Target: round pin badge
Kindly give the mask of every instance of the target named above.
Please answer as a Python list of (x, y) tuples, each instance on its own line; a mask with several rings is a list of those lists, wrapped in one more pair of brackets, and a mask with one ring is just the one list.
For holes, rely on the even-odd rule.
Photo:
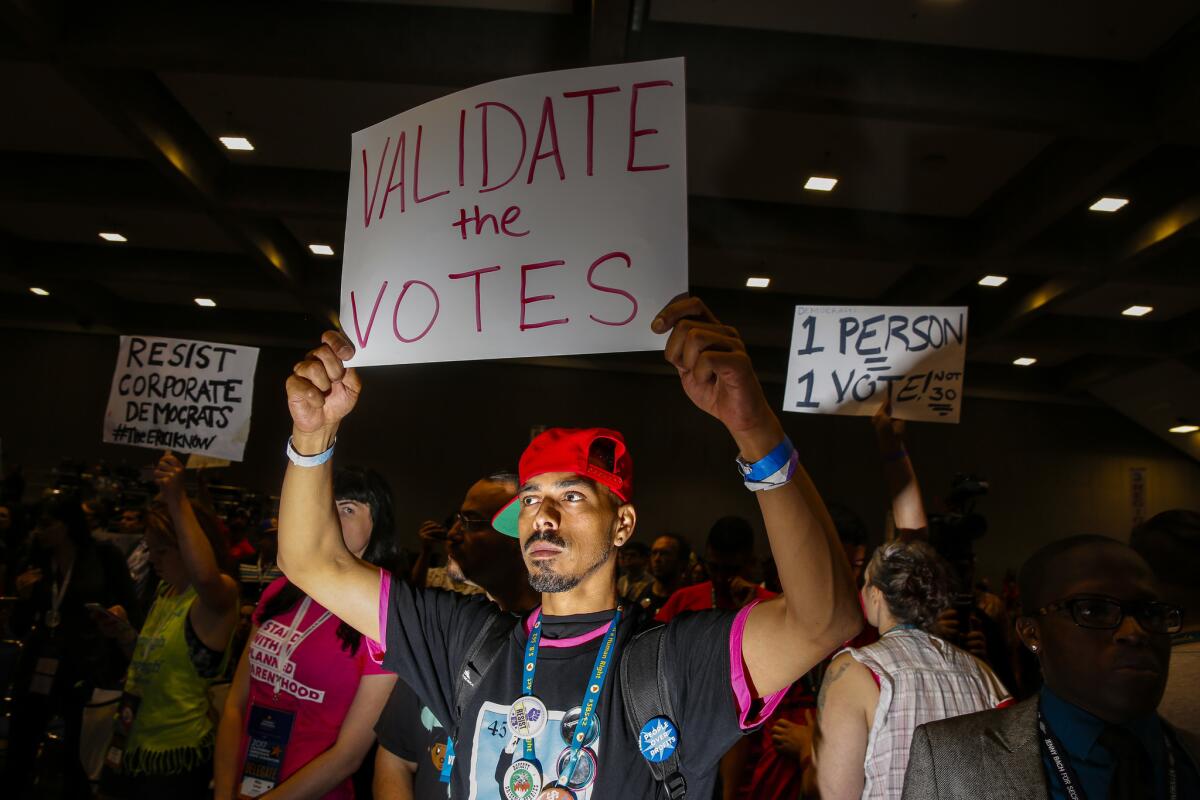
[(677, 727), (670, 719), (664, 716), (659, 716), (651, 719), (643, 726), (639, 734), (638, 741), (639, 750), (646, 760), (655, 763), (665, 761), (673, 755), (679, 744), (679, 735)]
[(583, 746), (590, 746), (596, 742), (599, 736), (599, 724), (595, 713), (591, 714), (589, 718), (589, 724), (584, 725), (582, 729), (579, 728), (579, 721), (582, 711), (581, 707), (576, 706), (565, 713), (560, 726), (560, 733), (564, 742), (568, 745), (573, 744), (573, 738), (582, 734), (580, 741)]
[(542, 777), (540, 769), (534, 762), (524, 759), (520, 759), (512, 763), (506, 771), (503, 780), (503, 790), (507, 800), (536, 800), (542, 787)]
[(572, 775), (569, 781), (565, 780), (565, 773), (571, 752), (570, 748), (564, 749), (557, 759), (556, 768), (558, 778), (557, 783), (561, 784), (574, 791), (585, 789), (595, 781), (597, 772), (598, 761), (595, 752), (586, 746), (579, 751), (579, 757)]
[(531, 695), (522, 697), (515, 701), (510, 708), (508, 714), (508, 721), (509, 729), (513, 735), (520, 739), (527, 740), (533, 739), (545, 729), (548, 721), (548, 714), (546, 706), (539, 698)]
[(559, 786), (555, 781), (542, 789), (541, 793), (537, 796), (537, 800), (577, 800), (577, 794), (568, 788)]

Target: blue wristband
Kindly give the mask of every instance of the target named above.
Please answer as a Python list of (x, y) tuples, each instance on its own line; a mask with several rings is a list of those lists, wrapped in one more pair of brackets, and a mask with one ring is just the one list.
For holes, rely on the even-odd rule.
[(788, 463), (795, 448), (785, 435), (785, 439), (763, 458), (753, 463), (749, 463), (739, 456), (737, 460), (738, 469), (746, 482), (759, 482), (775, 474)]
[(295, 450), (291, 436), (289, 436), (285, 452), (290, 461), (294, 464), (301, 467), (314, 467), (323, 464), (329, 460), (332, 456), (336, 441), (336, 435), (327, 450), (318, 454), (310, 456), (303, 455)]

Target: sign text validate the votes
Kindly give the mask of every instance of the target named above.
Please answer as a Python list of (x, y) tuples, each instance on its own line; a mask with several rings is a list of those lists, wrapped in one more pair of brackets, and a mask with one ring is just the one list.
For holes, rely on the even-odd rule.
[(341, 299), (341, 325), (358, 350), (352, 365), (368, 365), (658, 349), (665, 339), (650, 332), (649, 323), (664, 304), (687, 289), (687, 253), (684, 61), (674, 59), (553, 72), (498, 81), (437, 99), (353, 135)]

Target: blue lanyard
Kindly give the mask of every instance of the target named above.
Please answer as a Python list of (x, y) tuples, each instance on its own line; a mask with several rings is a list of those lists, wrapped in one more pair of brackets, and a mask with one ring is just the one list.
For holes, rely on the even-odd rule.
[[(559, 776), (558, 783), (565, 786), (570, 780), (576, 767), (585, 737), (578, 734), (585, 734), (596, 708), (611, 665), (622, 609), (618, 607), (614, 615), (600, 649), (597, 654), (581, 704), (581, 713), (576, 728), (576, 733), (570, 744), (570, 755), (565, 765), (565, 774)], [(531, 696), (541, 636), (541, 612), (539, 611), (529, 636), (525, 653), (522, 683), (522, 696)], [(533, 739), (524, 739), (522, 743), (522, 758), (533, 760), (535, 753)]]

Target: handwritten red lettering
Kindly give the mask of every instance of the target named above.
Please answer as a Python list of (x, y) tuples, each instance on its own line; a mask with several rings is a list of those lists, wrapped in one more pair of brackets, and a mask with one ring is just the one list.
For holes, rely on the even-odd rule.
[(501, 270), (501, 265), (499, 265), (458, 273), (453, 273), (448, 275), (449, 279), (456, 280), (474, 276), (476, 331), (482, 333), (481, 308), (481, 278), (483, 274)]
[(418, 135), (414, 165), (414, 201), (418, 204), (428, 201), (449, 193), (449, 189), (440, 191), (425, 197), (420, 196), (419, 184), (420, 164), (423, 126), (418, 125)]
[(362, 149), (363, 171), (363, 188), (364, 199), (363, 203), (364, 217), (364, 228), (368, 228), (377, 195), (378, 187), (383, 165), (387, 150), (390, 145), (390, 137), (387, 137), (383, 151), (380, 155), (380, 160), (373, 191), (372, 191), (370, 203), (367, 200), (367, 190), (368, 158), (366, 148)]
[(530, 271), (562, 266), (566, 263), (562, 260), (555, 260), (521, 265), (520, 324), (520, 330), (523, 331), (553, 325), (569, 323), (569, 318), (564, 318), (532, 323), (526, 323), (526, 307), (530, 304), (555, 299), (555, 295), (549, 294), (527, 297), (526, 293), (527, 283), (527, 273)]
[[(545, 96), (542, 113), (535, 145), (534, 155), (531, 160), (527, 181), (527, 185), (533, 183), (536, 166), (539, 160), (553, 156), (555, 161), (560, 181), (565, 179), (565, 174), (560, 154), (553, 105), (550, 96)], [(553, 149), (541, 154), (543, 137), (548, 128)]]
[(659, 170), (669, 168), (668, 164), (645, 165), (635, 166), (635, 146), (636, 140), (639, 136), (658, 134), (657, 129), (637, 129), (636, 124), (637, 107), (640, 90), (654, 87), (667, 86), (673, 86), (672, 81), (662, 80), (635, 83), (632, 88), (632, 96), (630, 114), (630, 127), (627, 172)]
[[(393, 331), (397, 339), (404, 343), (412, 343), (420, 340), (427, 334), (433, 326), (440, 312), (440, 300), (435, 290), (429, 284), (419, 280), (410, 280), (405, 283), (397, 299), (393, 313)], [(400, 306), (408, 291), (413, 285), (420, 285), (429, 291), (435, 302), (434, 312), (428, 324), (416, 337), (406, 338), (399, 332), (397, 316)]]
[[(527, 139), (525, 127), (523, 121), (517, 112), (504, 103), (492, 101), (486, 101), (475, 106), (477, 109), (481, 109), (482, 164), (483, 170), (481, 193), (493, 191), (502, 188), (512, 181), (518, 173), (523, 162), (527, 147)], [(498, 107), (508, 112), (516, 121), (520, 131), (521, 139), (521, 153), (511, 175), (504, 182), (494, 186), (488, 186), (489, 168), (488, 127), (488, 107)]]
[(521, 210), (519, 207), (514, 205), (507, 208), (502, 216), (501, 223), (501, 229), (505, 235), (516, 237), (522, 237), (528, 235), (529, 229), (521, 232), (510, 231), (508, 225), (515, 223), (516, 219), (520, 216)]
[(380, 302), (387, 287), (388, 283), (385, 279), (378, 293), (371, 312), (368, 323), (365, 337), (361, 332), (359, 324), (355, 295), (352, 289), (350, 297), (352, 305), (352, 313), (354, 320), (356, 338), (360, 348), (364, 348), (367, 344)]
[[(405, 180), (406, 136), (405, 132), (401, 132), (398, 138), (397, 147), (394, 156), (380, 212), (379, 219), (383, 218), (388, 198), (391, 192), (398, 188), (400, 189), (401, 214), (405, 212), (404, 184)], [(400, 181), (392, 183), (398, 161), (400, 166)]]
[(628, 254), (618, 251), (614, 251), (602, 256), (592, 263), (587, 272), (587, 279), (588, 285), (597, 291), (621, 295), (631, 302), (632, 310), (624, 320), (616, 322), (601, 319), (593, 315), (589, 315), (590, 319), (602, 325), (615, 326), (624, 326), (634, 319), (638, 310), (638, 303), (635, 297), (627, 291), (598, 284), (593, 279), (593, 274), (602, 263), (612, 259), (624, 259), (626, 269), (632, 267), (631, 260)]
[(505, 235), (513, 237), (521, 237), (527, 235), (529, 231), (518, 232), (509, 230), (508, 226), (514, 223), (521, 212), (518, 206), (510, 206), (505, 210), (500, 221), (492, 213), (481, 213), (479, 206), (475, 205), (473, 209), (473, 214), (468, 216), (466, 210), (460, 208), (458, 221), (452, 222), (451, 227), (458, 228), (460, 233), (460, 238), (465, 241), (468, 237), (468, 224), (473, 223), (475, 236), (481, 235), (484, 231), (485, 226), (490, 223), (493, 234), (503, 233)]
[(465, 134), (465, 128), (467, 112), (465, 108), (460, 110), (459, 129), (458, 162), (458, 186), (464, 187)]
[(568, 92), (562, 95), (566, 98), (587, 97), (587, 120), (586, 143), (586, 175), (590, 177), (593, 175), (594, 102), (595, 95), (619, 92), (619, 87), (614, 86)]

